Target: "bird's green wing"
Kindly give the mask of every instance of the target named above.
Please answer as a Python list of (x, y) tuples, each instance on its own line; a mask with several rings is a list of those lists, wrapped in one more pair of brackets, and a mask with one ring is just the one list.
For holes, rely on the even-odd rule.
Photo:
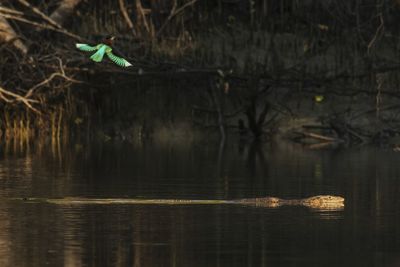
[(110, 60), (111, 60), (116, 64), (122, 67), (127, 67), (132, 66), (132, 64), (128, 62), (128, 61), (121, 57), (119, 57), (115, 55), (110, 51), (108, 52), (106, 52), (106, 53)]
[(106, 51), (107, 47), (106, 45), (102, 45), (95, 54), (94, 54), (90, 57), (93, 61), (97, 62), (101, 62)]
[(90, 52), (98, 50), (98, 47), (96, 46), (91, 46), (87, 44), (85, 44), (77, 43), (76, 45), (76, 49), (77, 48), (80, 50)]

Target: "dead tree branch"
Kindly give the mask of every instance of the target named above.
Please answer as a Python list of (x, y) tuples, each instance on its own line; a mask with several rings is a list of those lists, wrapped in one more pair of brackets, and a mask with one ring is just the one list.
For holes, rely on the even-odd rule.
[(41, 17), (42, 19), (46, 21), (54, 27), (65, 30), (63, 27), (52, 19), (37, 8), (28, 3), (26, 0), (18, 0), (18, 2), (32, 10), (32, 12), (33, 12)]
[[(60, 29), (48, 24), (45, 24), (39, 23), (26, 19), (25, 18), (3, 13), (0, 11), (0, 25), (1, 24), (1, 22), (2, 17), (9, 19), (15, 20), (41, 28), (50, 30), (58, 32), (73, 38), (82, 42), (83, 38), (66, 30), (62, 28)], [(0, 26), (0, 28), (3, 26), (1, 25)]]
[(0, 7), (0, 12), (13, 14), (15, 15), (19, 15), (21, 16), (25, 14), (23, 12), (8, 8), (1, 6)]
[(7, 21), (5, 15), (2, 15), (2, 10), (0, 10), (0, 41), (6, 42), (12, 42), (14, 46), (18, 49), (24, 54), (26, 54), (28, 49), (27, 48), (23, 42), (19, 39), (17, 34)]
[(62, 63), (61, 59), (57, 58), (58, 62), (59, 60), (59, 65), (60, 71), (58, 72), (53, 73), (47, 78), (41, 82), (30, 88), (25, 95), (25, 98), (28, 98), (32, 96), (36, 89), (49, 83), (55, 78), (58, 77), (60, 77), (70, 82), (77, 83), (83, 83), (80, 81), (67, 76), (65, 73), (63, 64)]
[(136, 37), (137, 35), (132, 22), (126, 9), (124, 0), (119, 0), (119, 4), (120, 10), (123, 16), (126, 23), (131, 31), (133, 35), (134, 36)]
[(63, 25), (68, 17), (72, 14), (75, 8), (82, 0), (63, 0), (60, 4), (58, 8), (50, 15), (50, 17), (52, 20), (60, 25)]
[[(37, 109), (33, 107), (31, 103), (38, 103), (39, 101), (22, 96), (9, 91), (1, 87), (0, 88), (0, 97), (5, 101), (8, 103), (12, 103), (16, 101), (19, 102), (21, 102), (27, 106), (28, 108), (36, 113), (41, 113)], [(15, 99), (11, 99), (4, 96), (5, 95), (6, 95)]]
[(373, 47), (376, 42), (378, 38), (384, 34), (384, 22), (382, 13), (379, 14), (380, 24), (377, 29), (374, 36), (373, 37), (369, 43), (367, 47), (367, 54), (370, 54), (370, 51), (372, 47)]
[(162, 32), (165, 28), (170, 22), (171, 20), (183, 11), (188, 7), (193, 5), (199, 0), (192, 0), (181, 6), (182, 7), (177, 8), (177, 2), (178, 1), (174, 0), (174, 3), (169, 15), (163, 24), (158, 31), (156, 35), (156, 37), (159, 37)]
[(142, 0), (136, 0), (135, 3), (136, 8), (136, 12), (137, 20), (136, 21), (140, 32), (140, 27), (143, 25), (147, 33), (150, 33), (150, 27), (146, 19), (146, 13), (142, 6), (141, 1)]
[[(45, 85), (50, 83), (52, 81), (57, 77), (61, 78), (69, 82), (77, 83), (81, 83), (81, 81), (75, 79), (67, 76), (64, 70), (63, 61), (59, 58), (57, 58), (58, 62), (59, 62), (58, 71), (53, 73), (45, 79), (32, 87), (23, 95), (15, 93), (0, 87), (0, 98), (7, 103), (12, 104), (16, 102), (20, 102), (27, 106), (31, 110), (35, 112), (40, 114), (40, 111), (31, 104), (37, 104), (42, 102), (33, 98), (41, 99), (37, 93), (37, 89)], [(20, 91), (25, 92), (24, 89)]]
[(300, 134), (306, 137), (314, 138), (315, 139), (325, 141), (334, 142), (338, 142), (342, 140), (338, 139), (322, 135), (310, 132), (301, 132)]

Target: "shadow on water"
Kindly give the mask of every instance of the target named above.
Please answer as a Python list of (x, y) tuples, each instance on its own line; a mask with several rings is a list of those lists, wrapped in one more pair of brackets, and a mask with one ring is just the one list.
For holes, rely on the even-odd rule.
[[(138, 144), (118, 143), (63, 144), (37, 143), (26, 146), (2, 144), (0, 159), (0, 196), (3, 200), (0, 205), (0, 266), (241, 266), (396, 266), (400, 259), (400, 217), (398, 196), (400, 170), (396, 153), (375, 148), (323, 150), (316, 151), (285, 143), (251, 144), (218, 143), (205, 141), (197, 143), (142, 143)], [(16, 203), (5, 200), (14, 197), (50, 197), (76, 196), (85, 197), (219, 199), (230, 199), (246, 197), (276, 196), (283, 198), (301, 198), (320, 194), (342, 195), (346, 198), (346, 210), (337, 212), (318, 212), (302, 207), (261, 208), (230, 205), (200, 206), (81, 205), (63, 206), (41, 203)]]

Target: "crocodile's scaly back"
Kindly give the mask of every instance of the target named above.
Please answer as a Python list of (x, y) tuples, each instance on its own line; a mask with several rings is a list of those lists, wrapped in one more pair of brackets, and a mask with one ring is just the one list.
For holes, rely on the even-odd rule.
[(305, 206), (313, 209), (328, 210), (340, 210), (344, 208), (344, 197), (325, 195), (321, 195), (303, 199), (282, 199), (274, 197), (255, 198), (251, 198), (232, 200), (205, 200), (183, 199), (139, 199), (131, 198), (133, 199), (125, 198), (82, 198), (72, 197), (49, 199), (30, 198), (14, 199), (15, 200), (21, 200), (25, 202), (42, 202), (60, 205), (105, 205), (109, 204), (114, 205), (231, 205), (231, 204), (252, 206), (270, 208), (274, 208), (285, 205), (298, 206)]
[(253, 205), (258, 207), (262, 207), (275, 208), (280, 206), (285, 205), (285, 200), (275, 197), (265, 197), (261, 198), (248, 198), (236, 200), (232, 201), (239, 204), (248, 205)]

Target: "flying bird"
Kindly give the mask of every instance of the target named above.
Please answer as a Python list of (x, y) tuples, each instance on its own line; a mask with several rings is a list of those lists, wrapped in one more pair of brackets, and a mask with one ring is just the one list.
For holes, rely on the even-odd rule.
[(90, 59), (96, 62), (101, 62), (103, 58), (104, 54), (106, 54), (110, 60), (114, 62), (116, 64), (122, 67), (127, 67), (132, 66), (132, 64), (122, 57), (116, 56), (116, 55), (112, 53), (113, 49), (112, 47), (115, 36), (107, 36), (101, 43), (94, 46), (91, 46), (87, 44), (77, 43), (76, 46), (79, 50), (89, 52), (96, 52), (92, 55), (91, 55)]

